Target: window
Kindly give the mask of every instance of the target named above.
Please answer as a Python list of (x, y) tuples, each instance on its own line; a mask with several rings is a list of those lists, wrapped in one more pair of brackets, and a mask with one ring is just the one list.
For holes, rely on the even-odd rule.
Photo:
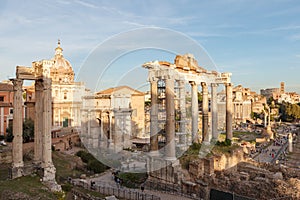
[(67, 97), (67, 92), (64, 92), (64, 98), (66, 101)]
[(0, 96), (0, 102), (4, 102), (4, 96)]
[(9, 108), (9, 113), (12, 114), (13, 114), (13, 108)]

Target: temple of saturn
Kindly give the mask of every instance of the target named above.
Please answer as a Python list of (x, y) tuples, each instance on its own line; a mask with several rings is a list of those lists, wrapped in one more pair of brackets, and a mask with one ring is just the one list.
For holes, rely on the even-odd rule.
[[(51, 190), (60, 191), (61, 187), (56, 183), (55, 176), (56, 170), (52, 162), (51, 139), (52, 106), (50, 68), (54, 63), (50, 60), (43, 60), (41, 61), (33, 62), (32, 67), (16, 66), (16, 78), (12, 79), (14, 91), (13, 114), (13, 135), (14, 137), (12, 143), (12, 165), (10, 175), (12, 179), (29, 174), (36, 170), (41, 173), (43, 182), (49, 186)], [(23, 80), (31, 80), (35, 81), (35, 88), (36, 100), (35, 104), (34, 137), (34, 162), (29, 166), (24, 165), (23, 158), (23, 144), (22, 133), (23, 127), (22, 92)]]
[[(158, 136), (160, 131), (160, 122), (164, 121), (165, 125), (165, 160), (176, 161), (176, 147), (185, 147), (192, 143), (201, 143), (199, 142), (209, 143), (212, 139), (217, 140), (218, 136), (217, 124), (217, 88), (219, 84), (224, 84), (226, 89), (226, 139), (232, 140), (232, 94), (231, 73), (221, 73), (214, 71), (209, 71), (199, 66), (193, 55), (188, 54), (184, 55), (177, 55), (174, 64), (163, 61), (154, 61), (143, 64), (144, 68), (148, 69), (148, 79), (151, 89), (150, 132), (150, 153), (159, 154)], [(191, 85), (191, 138), (188, 137), (187, 124), (186, 96), (187, 84)], [(202, 86), (202, 138), (198, 133), (198, 86)], [(160, 104), (164, 103), (165, 112), (164, 120), (160, 119)], [(209, 120), (209, 86), (211, 89), (211, 101), (210, 105), (211, 115), (211, 120)], [(164, 102), (161, 101), (162, 93), (159, 91), (162, 85), (164, 88)], [(176, 108), (180, 112), (175, 112)]]

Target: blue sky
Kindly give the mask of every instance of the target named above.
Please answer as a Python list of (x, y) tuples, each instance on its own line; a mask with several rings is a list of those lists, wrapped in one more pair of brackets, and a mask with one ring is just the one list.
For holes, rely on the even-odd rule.
[[(133, 29), (148, 27), (159, 27), (181, 33), (202, 46), (212, 59), (219, 71), (224, 72), (233, 72), (232, 80), (235, 85), (241, 84), (256, 91), (261, 88), (278, 87), (281, 81), (285, 81), (287, 90), (300, 93), (300, 2), (285, 0), (262, 1), (254, 0), (233, 0), (201, 1), (185, 0), (145, 1), (135, 0), (96, 1), (84, 0), (70, 1), (66, 0), (42, 1), (31, 1), (1, 0), (0, 8), (0, 81), (14, 76), (15, 66), (20, 65), (30, 66), (32, 61), (52, 58), (57, 44), (57, 38), (61, 39), (64, 55), (72, 64), (75, 72), (78, 76), (85, 72), (79, 79), (96, 85), (100, 82), (94, 78), (89, 78), (89, 72), (93, 77), (94, 71), (93, 67), (85, 68), (90, 57), (97, 49), (102, 44), (110, 38)], [(129, 53), (113, 63), (111, 73), (125, 71), (131, 71), (144, 62), (155, 59), (173, 61), (172, 49), (164, 49), (164, 51), (156, 50), (144, 50), (134, 53)], [(103, 70), (106, 66), (99, 61), (96, 66)], [(170, 39), (167, 41), (176, 45), (181, 41)], [(108, 84), (109, 72), (104, 82)], [(130, 76), (130, 80), (135, 81), (134, 77)], [(148, 36), (150, 43), (152, 38)], [(103, 84), (99, 88), (107, 86)]]

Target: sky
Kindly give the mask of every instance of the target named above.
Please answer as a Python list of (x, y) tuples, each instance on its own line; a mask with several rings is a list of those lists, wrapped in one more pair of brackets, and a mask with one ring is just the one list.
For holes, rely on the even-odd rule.
[(258, 92), (262, 88), (270, 88), (279, 87), (281, 81), (285, 82), (286, 90), (300, 92), (300, 2), (296, 0), (275, 0), (271, 1), (251, 0), (213, 0), (209, 1), (181, 0), (148, 1), (132, 0), (116, 0), (112, 1), (90, 0), (43, 0), (20, 1), (14, 0), (0, 0), (0, 80), (5, 80), (15, 76), (15, 65), (31, 66), (31, 62), (44, 59), (51, 59), (54, 55), (54, 50), (57, 45), (57, 40), (60, 39), (64, 57), (69, 60), (73, 67), (78, 81), (85, 81), (88, 87), (97, 90), (120, 84), (137, 84), (133, 87), (140, 88), (147, 83), (147, 72), (140, 66), (145, 62), (155, 60), (173, 61), (177, 53), (193, 53), (201, 66), (210, 70), (214, 69), (221, 72), (231, 72), (233, 85), (242, 85)]

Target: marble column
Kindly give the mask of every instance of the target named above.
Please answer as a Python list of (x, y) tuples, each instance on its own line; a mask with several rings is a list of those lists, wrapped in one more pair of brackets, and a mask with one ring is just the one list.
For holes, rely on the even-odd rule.
[(212, 83), (211, 86), (211, 105), (212, 121), (212, 138), (215, 140), (219, 139), (218, 138), (218, 117), (217, 100), (217, 89), (218, 85), (216, 83)]
[(150, 152), (154, 152), (158, 150), (158, 104), (157, 100), (158, 96), (157, 85), (157, 80), (153, 80), (150, 82), (151, 86), (151, 101), (150, 120)]
[(202, 141), (207, 142), (209, 142), (208, 127), (208, 95), (208, 87), (206, 83), (204, 82), (201, 83), (202, 89)]
[(183, 80), (179, 80), (179, 93), (180, 97), (179, 97), (180, 115), (180, 125), (179, 130), (180, 128), (180, 133), (181, 133), (179, 137), (179, 144), (184, 145), (187, 147), (186, 131), (186, 98), (185, 81)]
[(43, 152), (42, 147), (42, 143), (43, 123), (43, 80), (39, 79), (35, 81), (35, 112), (34, 131), (34, 163), (38, 165), (41, 164), (42, 158), (42, 152)]
[(52, 104), (51, 85), (51, 79), (46, 77), (43, 81), (43, 87), (44, 85), (43, 92), (43, 110), (42, 129), (43, 133), (42, 140), (43, 148), (42, 163), (43, 167), (53, 166), (52, 159), (52, 151), (51, 147), (52, 143), (51, 134), (52, 114)]
[[(13, 109), (13, 138), (14, 136), (12, 143), (12, 167), (15, 168), (21, 168), (24, 166), (23, 159), (23, 139), (22, 135), (23, 131), (23, 120), (22, 115), (23, 117), (22, 102), (22, 90), (23, 80), (19, 79), (14, 79), (13, 81), (12, 79), (13, 85), (14, 94)], [(17, 170), (18, 171), (15, 175), (15, 177), (17, 177), (22, 176), (21, 171)]]
[(175, 98), (174, 91), (174, 79), (170, 78), (168, 78), (165, 80), (166, 86), (166, 155), (165, 159), (168, 160), (176, 160), (175, 143), (175, 109), (174, 96)]
[(192, 142), (195, 143), (199, 143), (198, 126), (198, 91), (197, 84), (195, 82), (191, 82), (192, 92), (191, 91), (192, 97), (191, 107), (192, 113)]
[(232, 101), (232, 84), (230, 83), (226, 83), (225, 88), (226, 86), (226, 139), (232, 140), (232, 106), (233, 108)]

